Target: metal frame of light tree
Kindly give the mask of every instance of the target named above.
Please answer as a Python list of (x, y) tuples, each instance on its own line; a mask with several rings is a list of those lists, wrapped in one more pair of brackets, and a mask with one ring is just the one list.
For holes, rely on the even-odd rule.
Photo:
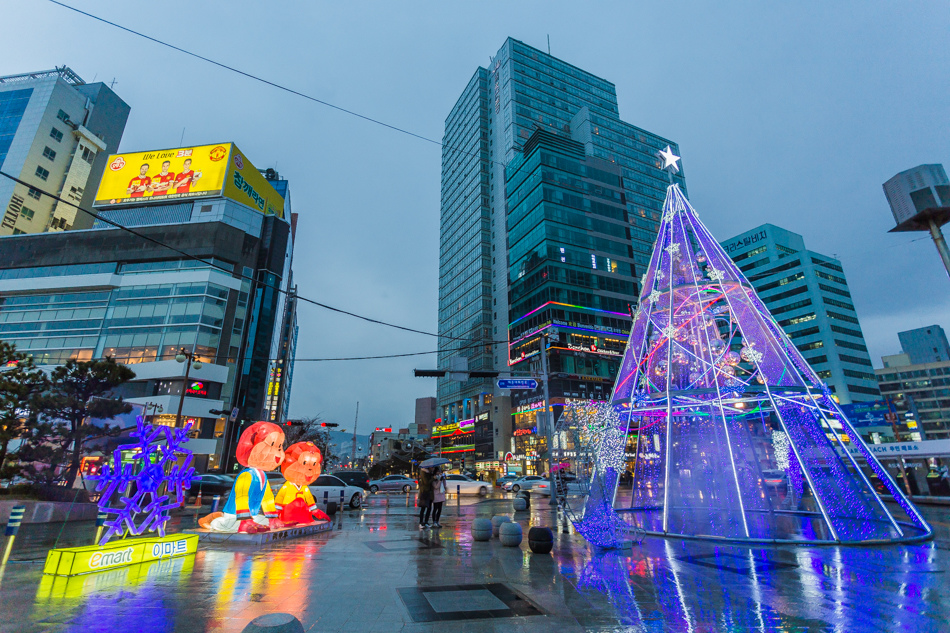
[[(608, 473), (623, 467), (622, 455), (631, 423), (638, 417), (637, 455), (646, 418), (665, 416), (663, 531), (650, 533), (696, 538), (705, 537), (669, 532), (671, 441), (674, 415), (715, 406), (722, 421), (745, 537), (734, 540), (757, 542), (786, 541), (778, 538), (754, 538), (750, 535), (729, 427), (729, 415), (742, 415), (746, 404), (757, 403), (759, 412), (766, 403), (773, 413), (814, 496), (824, 523), (833, 540), (805, 542), (907, 542), (930, 538), (931, 529), (876, 460), (832, 398), (830, 393), (772, 317), (748, 281), (699, 220), (677, 185), (670, 185), (663, 209), (663, 219), (647, 273), (643, 276), (640, 304), (633, 321), (627, 350), (611, 398), (613, 423), (604, 425), (587, 507), (589, 516), (574, 521), (581, 533), (596, 545), (609, 546), (620, 538), (613, 517), (607, 519), (597, 510), (609, 497), (612, 508), (617, 482)], [(806, 460), (802, 456), (782, 410), (782, 404), (802, 407), (815, 417), (795, 427), (803, 442), (806, 423), (828, 428), (835, 439), (826, 449), (839, 449), (845, 474), (857, 473), (860, 487), (850, 490), (856, 504), (868, 490), (898, 536), (894, 538), (842, 540)], [(908, 536), (874, 491), (870, 482), (842, 441), (838, 427), (846, 434), (915, 525), (920, 534)], [(673, 389), (673, 363), (701, 363), (689, 387), (702, 383), (715, 386), (714, 401), (690, 396), (690, 389)], [(720, 359), (731, 353), (730, 363), (719, 363), (712, 355), (711, 328), (720, 328), (705, 308), (724, 301), (729, 320), (727, 341), (717, 336)], [(677, 341), (684, 325), (697, 318), (702, 322), (703, 350), (710, 350), (709, 358), (693, 355), (693, 350)], [(651, 383), (649, 359), (665, 347), (664, 389)], [(681, 244), (686, 247), (689, 266), (681, 263), (683, 281), (689, 274), (691, 281), (674, 287), (674, 262)], [(674, 312), (691, 301), (696, 314), (678, 327), (674, 321)], [(769, 361), (783, 372), (771, 386), (764, 371)], [(738, 356), (730, 348), (738, 333), (744, 346)], [(738, 292), (749, 311), (737, 310), (734, 295)], [(651, 330), (663, 333), (663, 340), (654, 341), (651, 350)], [(764, 333), (757, 342), (747, 337), (746, 331)], [(668, 276), (668, 286), (662, 293), (658, 286)], [(750, 320), (745, 326), (738, 320), (741, 313)], [(694, 262), (708, 267), (704, 276)], [(665, 317), (664, 328), (654, 319)], [(756, 389), (753, 378), (763, 386)]]

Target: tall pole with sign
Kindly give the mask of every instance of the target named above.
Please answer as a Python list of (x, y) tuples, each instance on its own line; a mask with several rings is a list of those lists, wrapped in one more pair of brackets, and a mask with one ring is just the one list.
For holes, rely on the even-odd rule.
[(549, 503), (552, 505), (557, 505), (557, 499), (553, 467), (554, 463), (553, 443), (554, 425), (554, 417), (553, 408), (550, 403), (549, 384), (548, 361), (548, 336), (545, 332), (541, 338), (541, 357), (543, 389), (544, 411), (544, 424), (546, 436), (548, 459), (548, 470), (549, 482), (551, 494)]

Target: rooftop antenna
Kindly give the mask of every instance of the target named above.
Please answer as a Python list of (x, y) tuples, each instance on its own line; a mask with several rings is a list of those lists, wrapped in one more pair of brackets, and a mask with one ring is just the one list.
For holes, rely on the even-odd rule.
[(114, 89), (114, 85), (117, 83), (118, 83), (114, 77), (110, 84), (110, 89)]
[(548, 50), (548, 54), (551, 55), (550, 39), (550, 35), (548, 33), (547, 35), (547, 40)]
[(183, 144), (183, 140), (186, 128), (184, 126), (183, 129), (180, 140), (179, 146), (182, 146)]

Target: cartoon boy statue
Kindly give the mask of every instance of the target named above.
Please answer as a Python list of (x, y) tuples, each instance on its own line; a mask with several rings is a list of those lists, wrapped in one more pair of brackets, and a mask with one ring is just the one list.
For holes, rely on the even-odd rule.
[(246, 429), (241, 435), (236, 451), (236, 460), (246, 468), (238, 475), (222, 512), (216, 512), (199, 519), (199, 525), (204, 528), (220, 532), (235, 532), (256, 533), (284, 527), (277, 517), (272, 491), (264, 472), (278, 468), (286, 457), (283, 448), (284, 434), (280, 427), (270, 422), (257, 422)]
[(275, 503), (281, 522), (290, 525), (311, 523), (318, 520), (330, 521), (326, 514), (317, 508), (315, 500), (308, 486), (321, 475), (322, 453), (316, 445), (310, 442), (298, 442), (287, 449), (281, 470), (286, 481), (277, 493)]

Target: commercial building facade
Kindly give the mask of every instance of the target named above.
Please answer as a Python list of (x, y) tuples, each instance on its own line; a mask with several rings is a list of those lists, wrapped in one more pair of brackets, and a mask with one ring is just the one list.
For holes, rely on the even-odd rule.
[(46, 191), (87, 209), (91, 208), (97, 183), (105, 168), (109, 154), (117, 151), (131, 109), (103, 82), (87, 84), (68, 67), (51, 70), (0, 77), (0, 169), (23, 181), (25, 185), (0, 176), (0, 208), (4, 209), (0, 223), (0, 235), (91, 228), (93, 217), (39, 192)]
[[(624, 255), (613, 257), (630, 264), (632, 278), (640, 275), (648, 260), (657, 230), (667, 179), (656, 167), (656, 152), (670, 144), (678, 154), (676, 144), (620, 120), (614, 84), (509, 37), (487, 68), (477, 68), (446, 120), (442, 168), (439, 333), (443, 336), (438, 367), (451, 370), (509, 371), (508, 331), (511, 320), (529, 311), (515, 315), (509, 305), (510, 271), (528, 261), (514, 261), (509, 255), (511, 233), (507, 167), (521, 154), (537, 128), (572, 140), (570, 153), (582, 146), (583, 161), (589, 157), (611, 174), (612, 190), (620, 198), (611, 203), (625, 212)], [(501, 459), (511, 450), (514, 428), (527, 427), (527, 421), (511, 421), (512, 414), (528, 413), (516, 409), (537, 400), (538, 394), (499, 392), (490, 379), (472, 379), (462, 382), (447, 378), (439, 380), (438, 399), (440, 416), (447, 425), (488, 413), (496, 436), (495, 449)], [(592, 263), (612, 256), (591, 240), (597, 232), (586, 225), (557, 239), (542, 238), (542, 243), (573, 250), (571, 263), (551, 260), (571, 276), (558, 282), (568, 292), (600, 291), (579, 278), (592, 275)], [(523, 206), (522, 211), (545, 226), (522, 226), (526, 233), (517, 241), (527, 250), (536, 236), (570, 224), (546, 219)], [(541, 372), (537, 356), (518, 363), (514, 371)], [(592, 222), (598, 214), (568, 205), (570, 212), (582, 211)], [(587, 181), (571, 194), (584, 197)], [(639, 288), (635, 282), (628, 301), (635, 301)], [(526, 306), (526, 298), (519, 295), (518, 310)], [(530, 264), (533, 273), (545, 258)], [(559, 201), (546, 201), (552, 212)], [(573, 185), (564, 182), (561, 191), (571, 190)], [(682, 173), (676, 179), (683, 187)]]
[[(86, 360), (110, 356), (131, 366), (137, 377), (122, 388), (129, 402), (155, 405), (148, 410), (154, 423), (174, 425), (183, 390), (183, 420), (192, 422), (199, 467), (231, 469), (227, 460), (243, 421), (270, 420), (279, 422), (285, 419), (293, 367), (296, 314), (291, 272), (293, 243), (289, 194), (284, 185), (283, 218), (224, 196), (155, 204), (148, 201), (98, 212), (102, 218), (134, 229), (138, 236), (98, 219), (96, 229), (0, 237), (0, 337), (30, 355), (41, 365), (59, 365), (70, 359)], [(203, 362), (184, 379), (186, 366), (174, 359), (183, 348)], [(242, 157), (243, 173), (255, 169)]]
[(938, 325), (932, 325), (897, 333), (903, 353), (907, 354), (910, 364), (921, 364), (950, 361), (950, 344), (943, 328)]
[(950, 439), (950, 361), (886, 367), (875, 371), (882, 395), (894, 404), (901, 420), (908, 416), (919, 421), (924, 440)]
[(771, 313), (821, 379), (827, 383), (832, 392), (843, 404), (879, 400), (881, 395), (842, 266), (839, 260), (806, 249), (803, 236), (771, 224), (765, 224), (720, 243), (749, 280)]

